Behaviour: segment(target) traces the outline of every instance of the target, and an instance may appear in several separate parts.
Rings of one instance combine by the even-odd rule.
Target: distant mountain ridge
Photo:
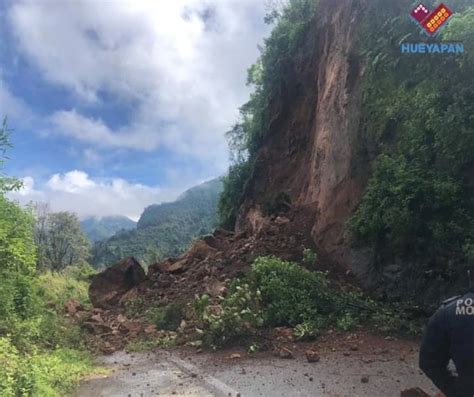
[[[88,238],[93,242],[105,239],[110,237],[121,230],[128,230],[136,228],[136,222],[125,216],[117,215],[116,216],[94,217],[88,217],[81,221],[81,228]]]
[[[158,226],[170,222],[176,221],[181,223],[188,222],[195,224],[200,222],[204,225],[214,224],[216,220],[216,213],[211,210],[217,203],[218,197],[222,188],[221,180],[215,179],[191,188],[179,196],[174,202],[151,205],[146,208],[142,214],[137,224],[137,228],[141,229],[152,226]]]
[[[108,266],[127,256],[133,256],[144,265],[148,265],[162,258],[180,255],[190,245],[192,241],[200,236],[210,233],[217,226],[217,207],[220,194],[222,190],[222,180],[218,178],[194,187],[186,191],[174,202],[151,205],[144,210],[134,230],[121,231],[106,239],[95,243],[92,254],[92,263],[97,267],[103,267]]]

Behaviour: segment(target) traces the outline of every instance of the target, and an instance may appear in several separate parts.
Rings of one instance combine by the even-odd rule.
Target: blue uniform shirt
[[[441,308],[431,318],[424,335],[420,351],[420,368],[447,397],[474,397],[474,290],[465,295],[453,298],[445,302]],[[458,376],[454,376],[447,368],[450,358],[454,362]]]

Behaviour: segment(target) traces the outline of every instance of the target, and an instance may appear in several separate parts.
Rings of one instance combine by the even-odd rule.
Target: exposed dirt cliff
[[[257,232],[265,218],[265,204],[279,195],[288,193],[293,208],[304,209],[312,224],[311,237],[318,251],[334,262],[350,269],[354,265],[360,272],[362,259],[350,247],[349,237],[346,232],[345,224],[359,202],[367,181],[370,162],[366,153],[360,127],[362,93],[361,84],[364,68],[355,53],[356,37],[364,2],[359,0],[322,0],[309,38],[294,60],[293,67],[287,79],[281,83],[280,90],[271,103],[272,119],[269,132],[258,154],[255,168],[245,194],[245,199],[239,214],[236,227],[238,232],[244,231]]]

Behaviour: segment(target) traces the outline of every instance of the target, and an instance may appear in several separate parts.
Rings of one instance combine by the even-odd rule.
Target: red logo
[[[428,35],[433,36],[437,34],[443,26],[447,25],[446,24],[453,14],[453,13],[447,6],[442,3],[432,12],[430,13],[429,9],[424,5],[420,3],[417,7],[414,8],[410,15],[417,23],[420,26],[425,30]]]

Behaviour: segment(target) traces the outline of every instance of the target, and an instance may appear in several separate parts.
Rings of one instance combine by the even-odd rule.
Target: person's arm
[[[449,346],[450,348],[450,340],[448,332],[447,320],[444,316],[445,314],[442,309],[434,314],[428,325],[423,338],[420,350],[419,363],[420,368],[445,395],[449,397],[455,397],[459,395],[455,385],[456,378],[450,373],[447,367],[450,359]]]

